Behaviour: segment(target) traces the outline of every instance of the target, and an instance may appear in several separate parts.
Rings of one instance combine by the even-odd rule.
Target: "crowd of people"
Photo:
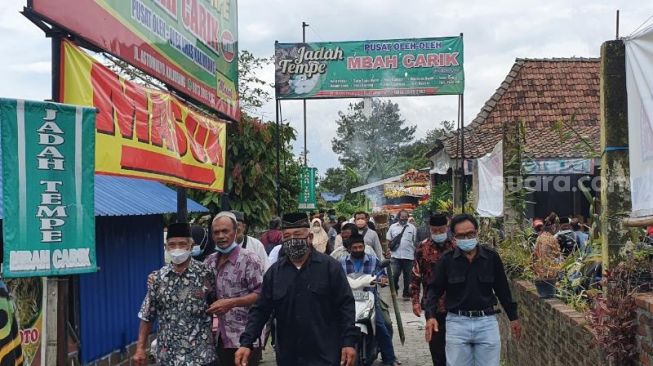
[[[291,213],[272,220],[269,229],[257,239],[248,235],[246,218],[241,212],[227,211],[214,216],[209,228],[181,223],[169,225],[166,239],[166,265],[149,276],[147,292],[138,316],[141,320],[136,352],[133,359],[136,364],[147,364],[147,340],[155,320],[160,325],[151,351],[160,365],[257,365],[270,338],[274,346],[277,364],[285,366],[338,365],[355,365],[360,332],[356,325],[355,301],[347,277],[352,274],[379,275],[378,286],[385,287],[391,282],[406,301],[411,301],[414,316],[426,318],[425,346],[430,349],[433,365],[499,365],[500,341],[496,315],[500,304],[510,320],[513,334],[519,338],[521,330],[517,316],[517,305],[512,299],[500,257],[492,248],[478,244],[478,224],[474,216],[462,214],[451,218],[447,214],[435,213],[427,218],[424,226],[417,228],[407,211],[400,211],[387,230],[382,243],[372,218],[365,212],[357,212],[350,218],[336,217],[333,211],[310,217],[304,213]],[[393,346],[392,326],[381,296],[373,296],[376,313],[374,334],[383,365],[400,365]],[[391,261],[391,277],[384,268],[387,261]],[[374,285],[366,291],[378,291]]]

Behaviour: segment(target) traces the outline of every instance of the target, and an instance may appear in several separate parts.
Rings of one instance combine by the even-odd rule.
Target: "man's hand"
[[[510,322],[510,326],[513,337],[517,340],[519,340],[521,337],[522,329],[519,320],[515,320]]]
[[[235,354],[235,365],[233,366],[246,366],[250,356],[251,350],[250,348],[246,347],[239,347]]]
[[[415,316],[420,317],[421,315],[421,310],[422,312],[421,305],[418,303],[414,303],[412,306],[413,312]]]
[[[380,277],[378,281],[378,284],[383,287],[387,286],[389,283],[388,278],[384,276],[382,277]]]
[[[427,320],[425,330],[425,338],[426,342],[430,342],[432,338],[433,333],[439,331],[438,324],[437,320],[434,318],[432,318]]]
[[[140,347],[137,347],[135,352],[133,358],[132,358],[135,365],[147,365],[147,358],[146,353],[144,349]]]
[[[156,277],[156,272],[158,271],[153,271],[153,272],[149,274],[147,280],[147,284],[148,288],[152,286],[154,282]]]
[[[216,301],[208,308],[207,313],[211,314],[212,315],[222,315],[224,314],[233,308],[235,304],[234,303],[233,299],[221,299]]]
[[[355,348],[351,347],[343,347],[341,353],[341,361],[340,365],[343,366],[355,366],[356,352]]]
[[[391,257],[391,253],[392,255],[391,250],[390,252],[389,250],[385,252],[384,255],[386,259],[390,259]]]

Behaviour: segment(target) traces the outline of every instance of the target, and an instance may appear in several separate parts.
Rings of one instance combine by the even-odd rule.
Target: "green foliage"
[[[321,191],[336,194],[341,194],[345,196],[345,198],[351,198],[350,190],[355,187],[361,185],[361,179],[353,169],[346,167],[340,167],[336,168],[331,168],[327,169],[324,178],[320,179],[318,186]]]
[[[272,122],[262,123],[243,113],[240,123],[230,124],[228,129],[227,168],[226,180],[225,184],[228,202],[231,208],[245,213],[250,221],[250,226],[257,228],[265,227],[276,210],[276,153],[270,153],[270,146],[274,146],[276,135],[276,124]],[[281,193],[283,206],[282,210],[288,211],[296,209],[299,190],[299,177],[300,165],[293,157],[289,144],[295,137],[295,131],[288,126],[282,125],[281,136],[282,142]],[[221,210],[222,194],[214,192],[207,192],[194,190],[189,195],[210,209],[213,214]]]
[[[414,210],[412,214],[415,219],[419,227],[424,223],[424,218],[428,214],[436,212],[441,212],[440,202],[450,199],[452,192],[452,187],[450,182],[442,182],[433,186],[432,185],[431,193],[429,201],[424,204],[419,206]]]
[[[425,137],[405,146],[401,147],[397,160],[397,164],[400,168],[402,172],[412,169],[418,170],[430,166],[430,161],[426,156],[427,153],[432,150],[438,140],[454,130],[454,121],[442,121],[442,127],[432,129],[427,132]]]
[[[259,77],[258,72],[271,63],[271,58],[256,58],[253,54],[246,50],[241,50],[239,54],[239,70],[238,68],[240,105],[242,111],[252,114],[266,102],[270,101],[272,98],[269,91],[269,83]]]
[[[339,118],[336,122],[338,126],[336,136],[332,141],[332,150],[339,155],[340,164],[355,170],[364,184],[402,173],[402,169],[397,163],[398,158],[401,148],[412,142],[417,126],[405,126],[405,120],[401,117],[398,105],[389,101],[384,102],[375,98],[371,102],[371,109],[368,116],[365,110],[365,100],[349,105],[347,113],[339,111]]]

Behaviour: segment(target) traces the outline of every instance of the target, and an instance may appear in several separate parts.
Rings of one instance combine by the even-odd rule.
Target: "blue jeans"
[[[390,364],[397,360],[394,350],[390,333],[385,322],[380,304],[379,295],[377,291],[375,302],[375,311],[376,315],[375,319],[376,333],[375,332],[376,339],[381,355],[383,363]]]
[[[500,362],[501,343],[498,322],[495,315],[479,317],[469,317],[448,313],[446,320],[446,354],[447,366],[499,366]]]

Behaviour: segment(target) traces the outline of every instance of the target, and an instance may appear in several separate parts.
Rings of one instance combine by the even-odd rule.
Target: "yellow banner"
[[[98,109],[96,124],[96,172],[100,174],[118,175],[155,180],[203,190],[223,192],[226,155],[226,125],[225,121],[194,110],[167,92],[147,88],[122,78],[69,42],[62,42],[61,95],[64,103],[93,106]]]

